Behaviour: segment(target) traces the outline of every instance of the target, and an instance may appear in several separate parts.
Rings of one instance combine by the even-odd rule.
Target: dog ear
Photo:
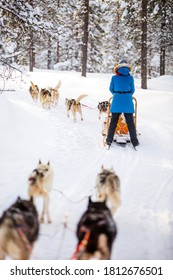
[[[101,166],[101,170],[105,169],[104,168],[103,163]]]
[[[91,202],[92,204],[91,196],[89,196],[88,202],[88,206]]]
[[[21,199],[19,195],[17,198],[17,202],[21,201]]]
[[[41,160],[39,158],[39,164],[41,164]]]
[[[48,161],[47,165],[50,166],[50,161]]]

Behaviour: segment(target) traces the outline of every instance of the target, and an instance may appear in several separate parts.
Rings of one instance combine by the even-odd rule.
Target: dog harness
[[[32,247],[29,242],[22,228],[23,227],[18,226],[17,229],[17,231],[19,235],[22,240],[27,251],[31,252],[32,251]]]
[[[77,260],[78,256],[80,256],[80,255],[84,250],[86,247],[87,246],[90,235],[90,231],[87,231],[84,236],[84,237],[78,245],[74,253],[71,258],[71,260]]]
[[[13,222],[15,229],[16,227],[17,232],[19,235],[27,251],[31,252],[32,251],[32,247],[29,241],[25,232],[28,231],[28,234],[30,230],[23,226],[18,224],[15,219],[13,215],[11,214],[16,213],[21,214],[21,211],[18,209],[13,207],[11,208],[12,212],[11,211],[7,211],[6,214],[7,218],[11,218],[11,219]]]

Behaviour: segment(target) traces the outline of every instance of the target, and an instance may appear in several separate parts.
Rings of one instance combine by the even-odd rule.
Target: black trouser
[[[137,143],[139,143],[137,138],[135,125],[134,122],[133,113],[124,113],[124,114],[128,128],[130,136],[131,141],[134,147],[135,146],[139,144]],[[106,142],[109,146],[112,142],[114,137],[115,130],[117,126],[118,120],[121,113],[112,113],[111,121],[110,124],[107,137],[106,140]]]

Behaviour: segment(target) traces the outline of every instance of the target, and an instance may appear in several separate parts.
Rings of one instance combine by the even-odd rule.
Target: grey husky
[[[101,167],[101,170],[98,174],[96,178],[96,197],[98,201],[102,201],[106,200],[107,201],[107,205],[111,208],[110,209],[113,216],[121,204],[120,184],[120,180],[118,176],[115,172],[113,168],[109,169],[104,168],[103,164]]]

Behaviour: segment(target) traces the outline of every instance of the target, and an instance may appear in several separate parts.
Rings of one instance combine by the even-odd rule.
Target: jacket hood
[[[124,75],[128,75],[132,68],[130,65],[129,66],[127,62],[124,61],[122,61],[123,63],[120,63],[114,67],[114,73],[116,73],[118,71],[120,73]],[[119,71],[120,68],[126,68],[129,69],[129,71],[128,70],[126,70],[125,71],[123,70],[123,73],[122,73]],[[127,71],[128,71],[128,74],[125,74],[125,73],[127,73]],[[124,73],[124,74],[123,74]]]
[[[130,69],[128,67],[124,66],[122,67],[121,67],[116,71],[123,75],[129,75]]]

